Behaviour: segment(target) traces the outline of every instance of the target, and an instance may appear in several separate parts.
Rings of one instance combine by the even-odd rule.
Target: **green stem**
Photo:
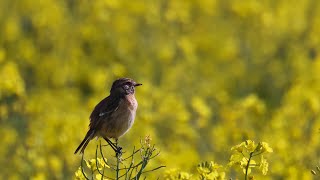
[[[120,169],[119,171],[120,158],[121,154],[120,153],[116,153],[117,162],[116,165],[116,180],[120,179],[119,178],[119,173]],[[116,138],[116,146],[118,149],[118,141]]]
[[[248,175],[248,171],[250,164],[251,159],[253,156],[253,152],[250,153],[250,158],[249,156],[248,162],[246,168],[245,176],[245,180],[247,180]]]
[[[84,176],[86,180],[90,180],[89,179],[86,175],[83,168],[84,154],[83,152],[81,162],[81,171]]]

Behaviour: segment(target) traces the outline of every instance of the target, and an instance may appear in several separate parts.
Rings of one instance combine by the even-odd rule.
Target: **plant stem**
[[[116,164],[116,180],[120,179],[119,178],[119,173],[120,169],[119,171],[120,158],[121,154],[116,152],[117,163]],[[118,141],[116,138],[116,146],[118,149]]]
[[[247,180],[248,175],[248,171],[250,164],[251,159],[253,156],[253,152],[250,153],[250,158],[249,156],[248,162],[246,168],[245,176],[245,180]]]
[[[86,180],[90,180],[89,179],[86,175],[83,168],[84,154],[83,152],[81,162],[81,171],[84,176]]]

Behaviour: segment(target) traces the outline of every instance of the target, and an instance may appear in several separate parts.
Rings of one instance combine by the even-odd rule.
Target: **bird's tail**
[[[94,138],[94,130],[92,130],[90,129],[87,133],[85,137],[78,147],[75,151],[74,154],[75,154],[81,149],[80,153],[81,153],[83,154],[86,147],[90,141],[90,140]]]

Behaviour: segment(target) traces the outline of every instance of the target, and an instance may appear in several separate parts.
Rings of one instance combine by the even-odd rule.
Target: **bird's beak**
[[[133,86],[141,86],[143,84],[137,83]]]

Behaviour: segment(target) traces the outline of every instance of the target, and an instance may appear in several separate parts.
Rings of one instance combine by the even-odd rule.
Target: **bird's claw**
[[[117,147],[116,151],[115,149],[116,155],[117,157],[122,155],[122,147]]]

